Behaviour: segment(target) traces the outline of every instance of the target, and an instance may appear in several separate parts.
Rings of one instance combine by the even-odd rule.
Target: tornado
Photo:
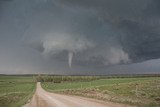
[[[69,52],[68,55],[68,62],[70,69],[72,66],[72,64],[73,52]]]

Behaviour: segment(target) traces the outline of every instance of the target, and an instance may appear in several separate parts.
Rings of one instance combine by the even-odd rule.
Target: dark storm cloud
[[[87,0],[12,0],[8,1],[0,1],[0,35],[1,47],[3,47],[3,50],[11,50],[12,47],[17,51],[11,51],[18,55],[23,55],[17,61],[17,66],[21,61],[24,65],[31,67],[33,62],[37,68],[41,70],[52,71],[52,70],[63,71],[66,69],[69,70],[67,63],[69,63],[69,66],[79,70],[85,68],[88,70],[96,70],[100,68],[104,70],[109,66],[114,65],[132,63],[144,61],[152,59],[156,59],[160,58],[160,4],[159,0]],[[3,59],[6,62],[10,60],[7,57]],[[31,57],[35,57],[37,60],[37,64],[35,64],[35,60]],[[26,58],[28,63],[24,62]],[[41,66],[40,68],[37,66]]]
[[[124,51],[128,53],[133,62],[136,61],[141,61],[149,59],[158,58],[159,58],[160,47],[159,43],[160,39],[160,16],[159,18],[160,12],[159,14],[160,8],[159,9],[160,2],[157,0],[143,0],[139,1],[135,0],[124,0],[120,1],[112,0],[99,0],[101,1],[93,0],[83,0],[79,1],[74,0],[64,1],[66,0],[61,0],[62,5],[64,3],[71,6],[78,7],[76,6],[83,7],[89,9],[89,8],[93,9],[98,12],[99,17],[107,22],[110,22],[112,28],[113,25],[114,32],[117,28],[120,32],[116,39],[119,41],[122,46],[124,50]]]

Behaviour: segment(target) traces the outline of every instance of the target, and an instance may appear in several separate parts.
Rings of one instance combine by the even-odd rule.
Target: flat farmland
[[[133,78],[135,77],[129,78],[119,78],[101,79],[99,76],[99,79],[84,82],[84,81],[68,82],[62,81],[61,83],[45,82],[42,83],[42,87],[46,90],[52,92],[66,94],[72,95],[76,95],[93,98],[106,101],[110,101],[114,102],[123,103],[131,105],[135,105],[139,107],[159,107],[160,105],[160,77],[141,77]]]
[[[37,82],[41,82],[42,88],[49,92],[68,95],[73,95],[91,98],[101,100],[108,102],[127,104],[128,105],[140,107],[159,107],[160,105],[160,77],[108,77],[110,78],[103,76],[57,76],[49,75],[27,76],[15,76],[1,75],[0,78],[0,107],[21,107],[27,103],[31,99],[35,92]]]
[[[0,78],[0,107],[20,107],[26,103],[32,96],[33,92],[34,93],[36,86],[36,82],[34,80],[33,76],[7,76],[1,75]]]

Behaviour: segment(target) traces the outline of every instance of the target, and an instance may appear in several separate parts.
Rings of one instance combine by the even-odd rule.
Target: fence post
[[[136,84],[136,88],[135,93],[136,93],[136,97],[138,97],[138,84]]]

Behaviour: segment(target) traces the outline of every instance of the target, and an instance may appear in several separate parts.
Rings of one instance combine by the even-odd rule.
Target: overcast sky
[[[160,73],[160,0],[0,0],[0,74],[31,73],[40,73],[63,74],[96,74],[129,73]]]

